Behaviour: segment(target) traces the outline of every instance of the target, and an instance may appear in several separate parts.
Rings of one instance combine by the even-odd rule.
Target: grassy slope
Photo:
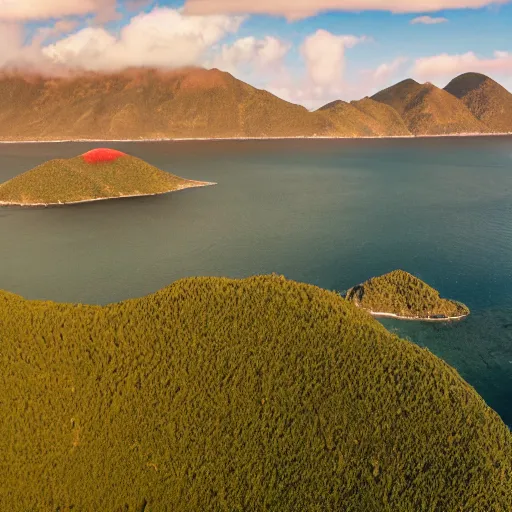
[[[445,88],[447,92],[462,100],[469,109],[477,118],[483,122],[494,132],[512,132],[512,94],[499,84],[490,78],[484,75],[476,73],[466,73],[452,80]]]
[[[361,307],[375,312],[392,313],[400,316],[419,317],[426,317],[432,315],[443,315],[451,317],[461,316],[469,313],[468,308],[459,303],[441,298],[436,290],[414,276],[404,271],[397,270],[376,278],[372,278],[359,287],[355,287],[347,294],[347,298],[358,302]]]
[[[429,510],[487,512],[509,512],[512,507],[512,437],[507,427],[455,370],[424,349],[393,336],[367,314],[333,293],[274,277],[259,277],[241,281],[216,278],[185,279],[151,296],[103,308],[26,301],[14,295],[0,293],[0,404],[0,443],[2,478],[0,509],[13,511],[44,510],[164,511],[235,510],[382,512]]]
[[[416,135],[437,135],[463,133],[485,133],[490,130],[473,115],[463,103],[452,95],[441,89],[431,84],[419,84],[413,80],[406,80],[374,95],[372,99],[386,104],[392,107],[401,115],[410,131]]]
[[[135,157],[129,156],[124,156],[115,161],[106,163],[88,164],[80,156],[69,160],[60,159],[50,161],[39,166],[0,185],[0,202],[7,202],[27,204],[42,203],[48,204],[62,202],[71,202],[94,199],[132,195],[155,194],[168,192],[182,188],[188,181],[161,170]]]
[[[409,131],[396,111],[390,107],[367,98],[356,102],[348,103],[340,100],[332,102],[320,108],[316,113],[324,115],[334,126],[333,133],[349,137],[363,136],[404,135],[410,135]]]

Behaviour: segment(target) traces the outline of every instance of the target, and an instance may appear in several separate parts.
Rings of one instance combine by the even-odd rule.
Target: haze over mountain
[[[492,131],[507,132],[512,132],[512,94],[494,80],[482,74],[476,73],[466,73],[452,80],[445,88],[445,90],[460,99],[476,117],[488,126]]]
[[[407,80],[380,92],[372,97],[350,102],[334,101],[312,113],[302,106],[287,102],[266,91],[255,88],[218,69],[188,68],[169,71],[144,68],[133,68],[121,72],[76,74],[66,77],[50,77],[18,72],[5,72],[0,75],[0,140],[123,139],[275,137],[350,137],[432,135],[512,131],[507,122],[512,106],[512,95],[485,76],[482,85],[462,86],[468,79],[455,81],[445,91],[428,83],[422,85],[412,80]]]

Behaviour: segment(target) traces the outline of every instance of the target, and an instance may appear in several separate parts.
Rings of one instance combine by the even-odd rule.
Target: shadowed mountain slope
[[[497,82],[490,78],[482,74],[476,73],[467,73],[457,77],[446,86],[445,90],[461,100],[477,118],[487,125],[491,131],[501,133],[512,132],[512,94]]]
[[[402,117],[409,130],[416,135],[438,135],[464,133],[486,133],[490,130],[473,115],[469,109],[459,100],[449,93],[429,83],[421,84],[409,79],[384,90],[374,95],[372,99],[386,104],[394,108]]]
[[[199,278],[182,280],[150,296],[104,307],[27,301],[12,294],[0,292],[0,404],[0,443],[1,461],[0,511],[168,511],[178,512],[236,510],[293,512],[302,511],[462,511],[483,512],[512,510],[512,435],[500,418],[452,368],[425,349],[391,334],[368,314],[334,293],[272,275],[241,280]]]

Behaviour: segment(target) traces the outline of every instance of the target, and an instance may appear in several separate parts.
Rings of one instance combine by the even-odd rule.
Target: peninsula
[[[441,298],[438,291],[411,274],[402,270],[396,270],[382,276],[373,278],[347,291],[346,299],[375,316],[386,317],[408,320],[445,321],[462,319],[470,314],[469,308],[463,304],[456,301]]]
[[[184,179],[159,169],[138,158],[113,149],[99,148],[70,159],[56,159],[45,163],[0,185],[0,206],[53,206],[123,198],[164,194],[188,188],[207,186],[215,184]]]
[[[171,510],[175,512],[237,510],[293,512],[300,511],[456,511],[512,511],[512,435],[502,420],[454,369],[427,350],[389,333],[381,324],[333,292],[271,275],[241,280],[222,278],[187,278],[152,295],[102,307],[30,301],[0,290],[0,404],[0,447],[3,462],[0,510],[23,512],[30,510],[144,511]]]

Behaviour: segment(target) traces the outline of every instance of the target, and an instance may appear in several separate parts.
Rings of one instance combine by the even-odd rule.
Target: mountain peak
[[[401,115],[410,131],[416,135],[440,135],[454,133],[484,133],[489,130],[476,118],[462,102],[444,90],[429,82],[421,84],[411,79],[407,79],[374,95],[372,99],[386,104],[392,107]]]
[[[342,100],[335,100],[331,102],[326,104],[319,108],[318,107],[318,111],[325,111],[330,110],[339,106],[348,104],[346,102]]]
[[[453,79],[445,88],[446,91],[450,93],[459,98],[468,92],[475,89],[479,88],[483,84],[488,81],[495,83],[497,83],[489,77],[483,74],[474,72],[469,72],[460,75]]]
[[[479,73],[465,73],[452,80],[445,88],[446,91],[463,102],[467,107],[477,118],[488,126],[491,131],[508,133],[512,131],[512,94],[494,80],[487,76]]]

